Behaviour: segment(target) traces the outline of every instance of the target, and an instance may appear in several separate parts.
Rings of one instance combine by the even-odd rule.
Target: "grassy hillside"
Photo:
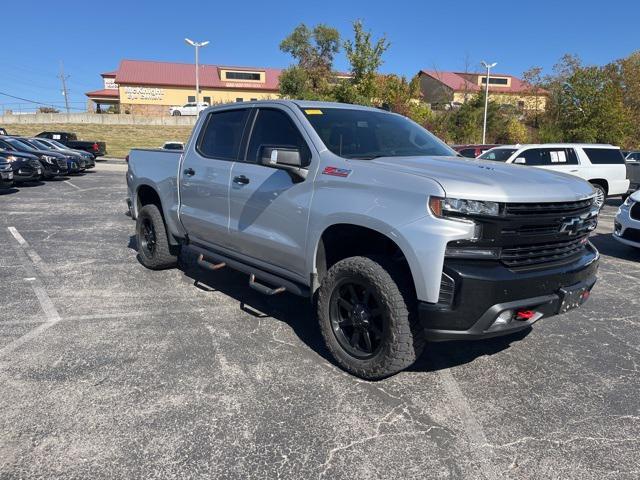
[[[132,147],[158,148],[166,141],[172,140],[179,141],[186,141],[191,132],[192,126],[131,125],[72,124],[14,124],[5,126],[9,134],[24,135],[35,135],[43,131],[67,131],[76,133],[79,139],[86,140],[105,141],[107,145],[107,156],[123,158]]]

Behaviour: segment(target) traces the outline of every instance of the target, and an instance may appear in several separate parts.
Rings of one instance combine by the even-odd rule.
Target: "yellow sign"
[[[305,113],[308,115],[321,115],[323,114],[322,110],[316,109],[305,109]]]

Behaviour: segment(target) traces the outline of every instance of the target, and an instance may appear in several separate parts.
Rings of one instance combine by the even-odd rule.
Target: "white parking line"
[[[65,183],[69,185],[78,190],[82,190],[81,188],[67,180],[66,180],[62,183]]]
[[[17,241],[24,250],[38,270],[47,278],[52,276],[52,272],[46,264],[33,248],[32,249],[26,240],[25,240],[15,227],[12,226],[7,229]]]
[[[28,252],[29,248],[28,244],[20,234],[15,227],[7,227],[16,240],[19,245],[12,245],[17,257],[20,259],[25,275],[25,281],[30,284],[40,304],[45,316],[45,322],[15,340],[0,348],[0,357],[3,357],[33,339],[59,322],[61,318],[53,303],[48,295],[42,282],[38,277],[34,266],[37,266]]]

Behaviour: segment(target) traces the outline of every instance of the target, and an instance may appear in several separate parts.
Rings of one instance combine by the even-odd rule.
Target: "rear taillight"
[[[99,145],[96,143],[94,143],[92,149],[93,147],[93,150],[97,152],[98,150],[99,152]]]

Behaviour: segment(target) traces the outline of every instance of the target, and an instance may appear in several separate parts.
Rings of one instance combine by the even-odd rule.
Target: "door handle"
[[[237,184],[244,185],[248,184],[251,181],[246,176],[242,175],[241,175],[233,178],[233,182]]]
[[[191,168],[187,168],[182,172],[187,176],[193,176],[195,173],[195,171]]]

